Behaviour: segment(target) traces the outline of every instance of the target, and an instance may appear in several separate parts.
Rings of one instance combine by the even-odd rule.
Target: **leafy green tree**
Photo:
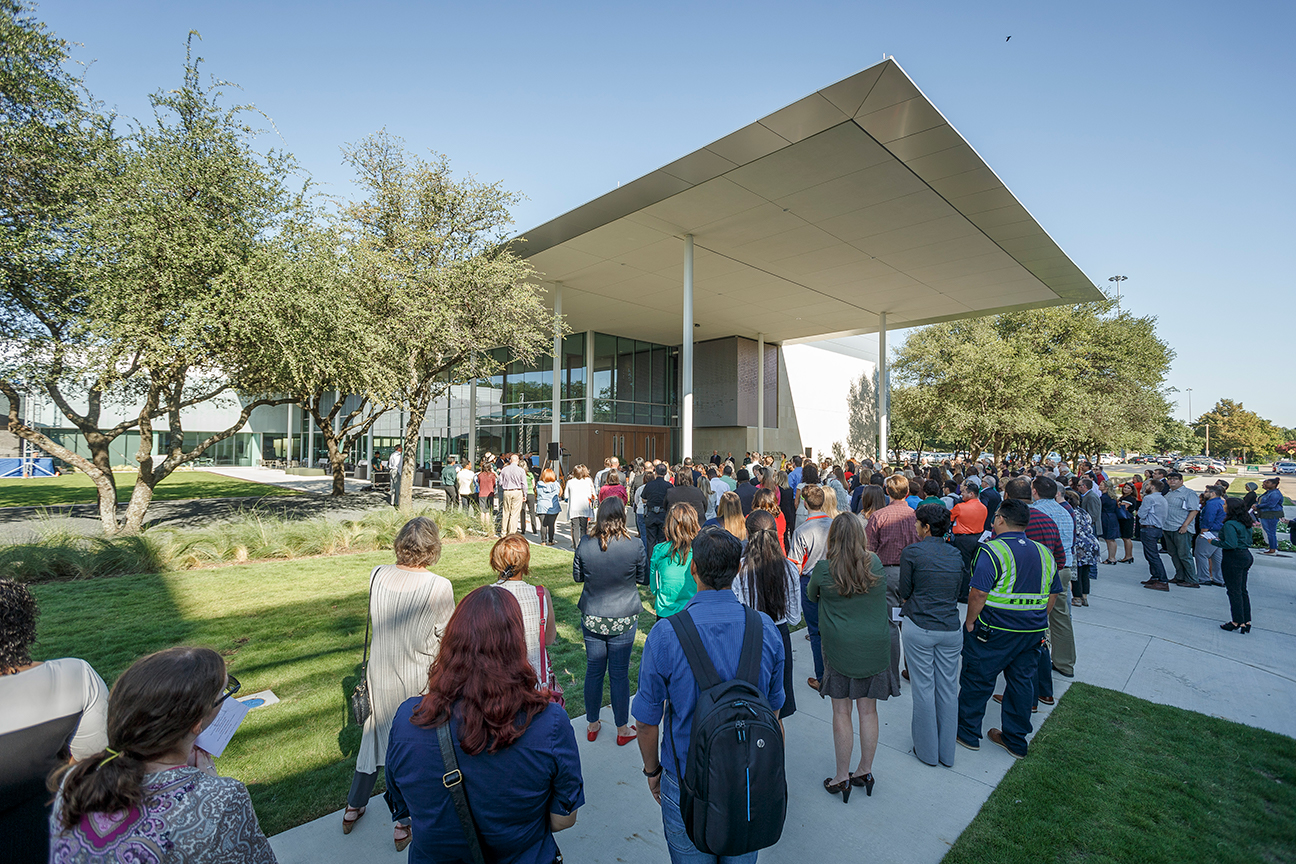
[[[1186,454],[1193,453],[1198,445],[1193,429],[1186,422],[1167,416],[1163,420],[1161,426],[1152,437],[1151,442],[1152,448],[1159,453],[1169,454],[1173,453]]]
[[[142,526],[156,484],[244,426],[255,407],[289,401],[271,396],[247,397],[238,394],[262,392],[267,376],[249,339],[263,337],[263,289],[278,270],[282,250],[274,238],[301,200],[287,188],[295,169],[292,158],[278,151],[258,152],[248,106],[221,107],[223,82],[201,85],[198,58],[188,55],[180,87],[153,94],[154,121],[96,148],[74,177],[92,192],[72,196],[55,232],[59,279],[47,284],[5,284],[18,326],[5,327],[5,356],[24,358],[20,368],[10,370],[3,391],[10,401],[10,429],[85,472],[98,486],[101,522],[106,533],[135,532]],[[21,384],[41,387],[86,440],[93,457],[89,460],[15,421],[14,401]],[[123,522],[117,520],[113,479],[107,463],[107,443],[129,428],[139,430],[138,472]],[[186,447],[183,410],[211,400],[236,401],[241,409],[234,424]],[[103,429],[102,412],[108,402],[127,419]],[[163,460],[152,455],[159,434]]]
[[[471,177],[455,178],[445,157],[434,154],[427,160],[407,152],[401,140],[382,131],[344,149],[345,158],[355,171],[362,197],[342,207],[348,226],[345,238],[357,277],[365,284],[389,336],[383,349],[371,359],[391,372],[396,381],[395,402],[406,418],[404,437],[406,453],[412,454],[430,402],[475,374],[481,378],[491,374],[493,362],[484,350],[506,346],[518,360],[529,361],[549,349],[554,330],[554,314],[544,305],[532,266],[509,249],[510,208],[521,199],[497,183],[482,183]],[[399,497],[405,506],[410,500],[415,459],[403,460]]]
[[[1269,421],[1244,408],[1242,403],[1227,399],[1220,399],[1210,411],[1204,413],[1198,418],[1199,434],[1204,437],[1205,431],[1204,424],[1210,424],[1212,447],[1218,450],[1240,455],[1244,460],[1248,453],[1255,455],[1270,454],[1283,440],[1282,430]]]

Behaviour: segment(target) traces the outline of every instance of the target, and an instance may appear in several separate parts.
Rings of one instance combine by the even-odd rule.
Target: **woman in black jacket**
[[[599,506],[595,522],[586,541],[581,543],[574,556],[573,579],[584,586],[578,603],[587,655],[584,695],[588,725],[587,739],[594,742],[601,727],[599,719],[605,671],[609,674],[613,714],[618,728],[617,742],[620,747],[636,739],[636,729],[629,725],[629,663],[637,628],[637,617],[643,606],[637,586],[648,583],[648,568],[643,543],[627,533],[624,501],[617,497],[608,497]]]
[[[708,493],[694,485],[694,479],[690,470],[686,468],[676,474],[674,485],[666,496],[666,506],[668,511],[674,504],[683,502],[691,505],[697,510],[699,526],[706,521],[708,506]]]

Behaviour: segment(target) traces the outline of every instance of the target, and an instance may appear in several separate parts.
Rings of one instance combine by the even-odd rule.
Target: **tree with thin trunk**
[[[498,184],[454,177],[447,158],[433,153],[428,160],[407,152],[401,140],[382,131],[344,149],[345,160],[354,168],[362,198],[343,205],[351,261],[384,323],[385,345],[374,359],[391,371],[397,383],[394,403],[405,415],[403,464],[398,489],[402,507],[409,507],[419,432],[431,402],[476,376],[488,377],[497,365],[488,349],[506,348],[513,358],[528,361],[549,349],[554,331],[554,314],[544,305],[532,266],[509,249],[510,208],[521,199]]]

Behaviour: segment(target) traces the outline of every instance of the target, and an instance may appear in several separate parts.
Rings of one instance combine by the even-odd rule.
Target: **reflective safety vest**
[[[983,542],[979,554],[989,554],[995,562],[996,580],[987,597],[985,606],[1009,612],[1018,611],[1041,611],[1047,608],[1050,587],[1057,570],[1056,560],[1050,551],[1041,544],[1030,540],[1025,541],[1041,559],[1041,581],[1037,591],[1021,593],[1015,591],[1018,572],[1016,559],[1007,541],[996,538]]]

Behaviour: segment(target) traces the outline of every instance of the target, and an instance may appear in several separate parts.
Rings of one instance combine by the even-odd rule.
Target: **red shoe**
[[[587,740],[592,743],[596,740],[601,729],[601,723],[598,725],[591,729],[587,729]]]
[[[637,727],[633,725],[630,728],[635,731],[635,734],[627,736],[617,735],[617,741],[616,739],[617,746],[623,746],[637,739]]]

